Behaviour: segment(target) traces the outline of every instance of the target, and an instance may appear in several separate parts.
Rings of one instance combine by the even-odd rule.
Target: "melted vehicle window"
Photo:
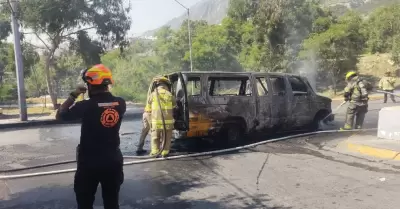
[[[209,95],[212,96],[251,96],[252,94],[251,90],[250,85],[248,85],[249,81],[249,77],[238,77],[228,78],[210,77],[208,81]]]
[[[245,92],[246,97],[247,96],[251,96],[252,94],[252,90],[250,80],[248,80],[246,81]]]
[[[294,92],[302,92],[306,93],[308,92],[306,84],[299,78],[297,77],[289,77],[289,81],[291,85],[293,93]]]
[[[173,81],[172,84],[171,93],[174,95],[176,95],[177,83],[177,81]]]
[[[285,82],[284,78],[282,77],[271,77],[270,79],[271,85],[272,83],[273,92],[276,93],[280,94],[285,93],[286,93]]]
[[[198,77],[189,77],[187,83],[187,90],[188,96],[199,96],[201,92],[201,85],[200,78]]]
[[[259,77],[255,80],[257,80],[257,84],[258,96],[264,96],[268,95],[268,89],[266,81],[264,77]]]

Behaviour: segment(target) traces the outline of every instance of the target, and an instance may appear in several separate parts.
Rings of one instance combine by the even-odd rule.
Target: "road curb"
[[[343,147],[345,147],[348,151],[355,152],[372,157],[390,160],[393,160],[400,161],[400,152],[386,149],[380,148],[375,147],[357,143],[351,142],[347,140],[343,142],[342,143]]]
[[[7,129],[23,128],[38,127],[36,126],[60,125],[77,124],[81,122],[79,121],[68,121],[70,122],[59,121],[54,119],[50,119],[48,120],[35,120],[23,122],[8,123],[4,124],[0,124],[0,130]],[[125,115],[124,116],[123,121],[129,120],[132,119],[141,119],[143,113],[130,113]]]

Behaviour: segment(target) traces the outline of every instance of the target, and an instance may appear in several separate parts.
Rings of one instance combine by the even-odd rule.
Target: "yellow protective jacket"
[[[151,109],[151,128],[154,130],[162,130],[164,129],[162,117],[161,113],[163,113],[165,124],[167,130],[172,130],[174,127],[174,125],[173,110],[176,105],[175,99],[173,95],[167,89],[162,86],[158,86],[160,87],[157,87],[157,91],[155,89],[151,94],[151,95],[148,99],[148,103],[147,103]],[[159,105],[157,97],[157,92],[158,90],[158,96],[160,103],[161,108],[160,110]]]
[[[379,83],[379,88],[383,90],[392,90],[396,89],[394,87],[396,80],[396,78],[392,77],[391,77],[386,76],[382,78]]]
[[[344,90],[344,94],[345,98],[347,97],[350,101],[350,103],[354,103],[358,105],[365,105],[367,104],[369,99],[368,96],[368,92],[367,88],[362,80],[357,76],[351,80],[345,88]]]
[[[151,93],[149,96],[148,94],[146,105],[144,109],[144,112],[151,113],[152,109],[151,108],[151,103],[149,103],[149,99],[151,98]]]

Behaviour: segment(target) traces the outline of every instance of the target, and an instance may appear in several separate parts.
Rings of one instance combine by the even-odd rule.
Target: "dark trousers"
[[[344,128],[345,129],[353,129],[354,119],[356,119],[355,124],[355,128],[358,129],[362,129],[363,124],[364,122],[365,116],[368,111],[368,105],[358,105],[354,103],[350,103],[347,110],[345,123]]]
[[[101,184],[104,209],[119,209],[119,195],[120,187],[124,180],[123,168],[122,166],[118,166],[99,168],[93,168],[79,167],[78,168],[75,174],[74,189],[78,206],[78,209],[93,209],[93,205],[95,198],[96,191],[99,183]]]
[[[391,94],[390,93],[390,97],[392,101],[392,102],[396,103],[395,96]],[[388,94],[386,93],[384,93],[384,103],[387,103],[387,98]],[[391,93],[393,93],[393,90],[383,90]]]

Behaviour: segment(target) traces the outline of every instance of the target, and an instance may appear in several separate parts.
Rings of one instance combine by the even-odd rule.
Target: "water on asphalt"
[[[372,164],[368,161],[323,150],[318,147],[321,142],[334,140],[339,135],[325,135],[312,138],[303,138],[260,146],[256,148],[223,155],[150,163],[124,167],[125,178],[120,197],[120,204],[123,209],[139,208],[148,209],[174,209],[265,208],[287,209],[310,208],[355,209],[398,208],[400,189],[399,169]],[[80,126],[73,125],[4,131],[0,133],[0,169],[21,167],[61,160],[74,159],[76,146],[79,141]],[[34,209],[63,209],[76,208],[73,190],[73,173],[41,177],[0,181],[0,208],[17,209],[21,208]],[[141,121],[127,121],[122,124],[121,133],[134,132],[121,138],[121,148],[124,154],[133,155],[141,128]],[[378,111],[382,106],[379,101],[372,101],[366,121],[366,128],[376,127]],[[179,142],[188,152],[215,149],[209,142],[189,142]],[[338,128],[344,119],[344,107],[336,117],[337,122],[332,128]],[[95,208],[102,208],[100,188],[95,201]],[[63,165],[56,168],[68,168],[72,165]],[[145,148],[149,148],[147,139]],[[52,170],[56,167],[44,170]]]

